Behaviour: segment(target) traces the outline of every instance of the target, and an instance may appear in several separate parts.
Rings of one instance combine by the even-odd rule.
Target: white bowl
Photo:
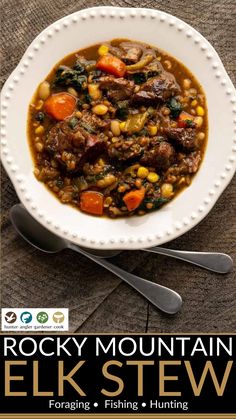
[[[41,223],[51,231],[77,244],[92,248],[117,249],[135,249],[162,244],[179,236],[191,229],[207,215],[233,176],[236,165],[236,95],[234,87],[227,74],[217,53],[207,40],[193,28],[175,17],[157,10],[128,8],[102,7],[83,10],[67,16],[52,24],[36,37],[5,84],[2,91],[2,112],[1,116],[2,130],[2,161],[20,199],[30,213]],[[144,216],[119,219],[98,218],[87,215],[67,205],[62,204],[33,176],[33,165],[26,134],[26,125],[29,102],[38,85],[47,75],[55,64],[68,54],[87,46],[115,38],[127,38],[145,42],[165,50],[186,65],[193,73],[202,85],[207,97],[209,125],[209,136],[206,153],[202,164],[190,187],[185,189],[178,197],[158,211],[153,212]]]

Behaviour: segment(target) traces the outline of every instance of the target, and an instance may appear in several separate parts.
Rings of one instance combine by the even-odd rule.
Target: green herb
[[[189,127],[194,127],[195,124],[193,120],[191,119],[186,119],[185,122],[186,126]]]
[[[154,71],[140,72],[134,73],[130,75],[130,77],[135,83],[136,84],[141,84],[147,81],[148,79],[156,76],[159,75],[160,72],[158,71],[152,70]]]
[[[137,73],[135,73],[131,75],[132,80],[136,83],[134,84],[141,84],[145,82],[146,81],[146,77],[145,73],[141,72]]]
[[[73,129],[77,126],[79,121],[78,122],[78,118],[74,117],[73,117],[69,120],[68,124],[71,129]]]
[[[95,179],[98,180],[103,179],[106,175],[110,173],[110,174],[114,173],[114,168],[110,165],[106,165],[102,171],[103,172],[101,172],[96,175],[95,174]]]
[[[92,79],[92,81],[98,81],[99,79],[102,75],[103,74],[101,70],[92,70],[94,71],[90,71],[90,75]]]
[[[85,179],[84,176],[79,176],[81,177],[74,178],[73,181],[74,187],[78,189],[79,191],[80,192],[87,189],[88,188],[88,184]]]
[[[43,112],[39,112],[35,115],[35,119],[40,122],[43,122],[45,118],[45,114]]]
[[[128,108],[129,104],[128,100],[124,100],[119,102],[118,105],[116,112],[116,116],[117,118],[122,120],[126,120],[129,114],[129,110]]]
[[[169,201],[169,199],[160,197],[158,198],[153,198],[149,197],[151,198],[146,198],[144,199],[142,207],[145,209],[146,209],[146,204],[151,203],[153,204],[153,207],[150,209],[153,210],[160,208],[163,205]]]
[[[170,110],[171,115],[173,118],[177,118],[181,112],[182,111],[182,107],[181,103],[176,100],[175,98],[171,98],[167,103],[167,106]]]
[[[85,68],[79,60],[78,60],[74,66],[73,65],[73,70],[74,70],[79,74],[83,74],[85,72]]]
[[[90,93],[86,92],[83,98],[84,103],[90,104],[92,100],[92,97],[88,94]]]
[[[86,76],[81,74],[81,69],[77,70],[71,68],[66,66],[59,66],[59,67],[56,72],[54,83],[55,85],[64,86],[71,86],[75,88],[79,91],[84,90],[87,86],[87,78]]]
[[[85,179],[87,183],[91,186],[91,185],[95,185],[96,183],[96,177],[92,175],[87,175]]]
[[[82,106],[84,103],[84,102],[81,98],[77,98],[77,107],[79,110],[81,106],[82,108]]]

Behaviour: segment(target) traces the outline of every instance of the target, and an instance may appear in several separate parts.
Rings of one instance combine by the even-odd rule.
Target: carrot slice
[[[118,77],[123,77],[126,72],[126,67],[125,63],[118,58],[112,55],[108,54],[107,54],[100,57],[96,64],[96,67],[101,70],[114,75]]]
[[[185,128],[191,125],[191,124],[194,120],[193,116],[189,114],[186,112],[182,111],[179,116],[178,119],[178,127]]]
[[[95,215],[102,215],[103,213],[103,204],[104,198],[103,194],[100,193],[95,191],[86,191],[81,193],[80,198],[80,206],[81,210],[87,213]]]
[[[129,192],[124,195],[123,200],[125,203],[129,211],[132,211],[139,207],[144,198],[145,194],[145,188],[142,188],[138,190],[134,190]]]
[[[68,117],[71,116],[75,109],[76,103],[76,98],[69,94],[64,92],[56,94],[54,94],[48,98],[45,102],[44,107],[45,111],[52,117],[57,120],[63,120]]]

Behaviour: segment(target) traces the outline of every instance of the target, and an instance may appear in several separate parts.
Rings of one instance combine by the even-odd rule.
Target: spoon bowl
[[[48,253],[55,253],[59,252],[67,247],[67,241],[52,233],[48,230],[31,216],[25,209],[23,205],[17,204],[12,207],[10,211],[10,218],[12,223],[14,227],[21,237],[23,237],[28,243],[32,245],[39,250]]]

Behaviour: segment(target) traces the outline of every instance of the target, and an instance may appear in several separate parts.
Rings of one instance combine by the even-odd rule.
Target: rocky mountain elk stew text
[[[207,118],[206,101],[202,88],[190,72],[178,61],[164,52],[144,44],[126,40],[113,40],[113,41],[93,46],[70,55],[62,60],[39,86],[30,106],[28,132],[35,165],[34,173],[37,179],[42,182],[65,204],[71,204],[86,213],[99,216],[106,215],[113,218],[121,216],[141,215],[157,209],[175,197],[184,187],[189,186],[194,175],[198,170],[202,160],[207,137]]]

